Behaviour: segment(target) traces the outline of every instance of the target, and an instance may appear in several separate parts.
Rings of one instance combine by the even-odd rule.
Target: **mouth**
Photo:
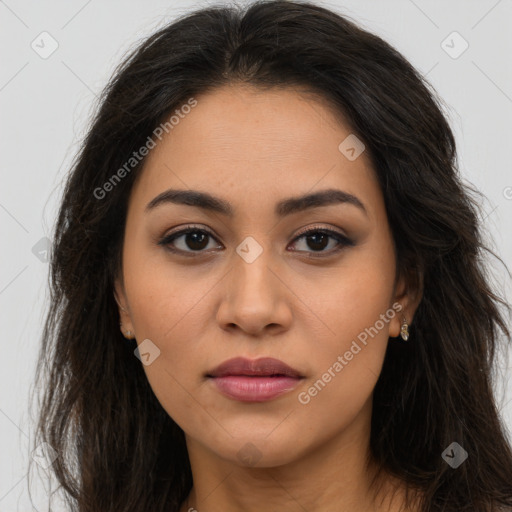
[[[255,360],[251,360],[239,357],[226,361],[213,370],[206,374],[207,378],[212,381],[218,391],[229,398],[239,401],[248,402],[264,402],[275,398],[294,389],[304,377],[298,371],[279,360],[272,358],[262,358]]]

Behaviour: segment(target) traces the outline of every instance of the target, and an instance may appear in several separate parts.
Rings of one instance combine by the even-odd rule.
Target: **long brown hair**
[[[504,315],[505,302],[493,293],[483,258],[487,255],[478,221],[479,209],[476,191],[463,184],[459,175],[454,138],[435,91],[401,54],[380,38],[359,28],[352,20],[311,3],[278,0],[256,2],[245,8],[214,6],[183,16],[148,38],[119,67],[102,95],[98,110],[69,175],[55,227],[50,276],[51,301],[43,335],[36,380],[42,394],[35,445],[45,441],[59,454],[51,467],[72,510],[83,512],[177,512],[192,487],[192,476],[183,431],[163,409],[151,389],[134,349],[121,335],[112,284],[119,271],[128,198],[135,179],[144,168],[144,158],[111,186],[106,194],[97,193],[168,116],[189,99],[236,80],[259,87],[304,86],[330,102],[366,146],[383,193],[397,253],[397,273],[406,277],[411,289],[422,288],[423,294],[407,344],[390,340],[382,371],[375,389],[370,443],[372,455],[381,468],[424,492],[422,511],[491,512],[512,504],[512,449],[493,397],[493,367],[499,341],[511,339]],[[468,459],[454,470],[441,455],[455,441],[468,452]]]

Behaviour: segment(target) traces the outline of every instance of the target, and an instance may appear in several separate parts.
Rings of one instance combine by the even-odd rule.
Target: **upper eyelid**
[[[208,228],[202,226],[190,225],[184,225],[186,226],[177,229],[169,233],[162,236],[162,239],[169,238],[167,237],[187,234],[187,231],[201,231],[205,232],[210,236],[214,237],[218,242],[217,236]],[[348,239],[350,237],[339,230],[339,228],[328,227],[319,225],[313,225],[302,230],[294,236],[294,240],[307,234],[312,231],[324,231],[336,234],[340,236],[344,237]]]
[[[334,228],[329,228],[319,225],[314,225],[303,229],[293,237],[291,243],[294,243],[311,232],[324,232],[331,238],[336,239],[339,247],[345,245],[355,245],[354,240],[345,234]],[[203,232],[212,238],[218,243],[222,245],[215,234],[210,231],[209,229],[202,226],[192,225],[186,225],[173,231],[163,236],[158,243],[160,245],[166,245],[170,244],[180,237],[184,236],[190,232],[198,231]],[[319,251],[318,254],[328,253],[331,251]],[[208,251],[197,251],[198,254]],[[172,237],[173,239],[168,242],[165,241]],[[178,249],[178,251],[189,252]],[[195,251],[189,251],[193,253]]]
[[[192,225],[186,225],[186,226],[178,228],[162,236],[162,240],[172,236],[182,236],[186,234],[190,231],[202,231],[206,233],[217,240],[217,236],[211,231],[205,227]]]
[[[295,235],[294,240],[307,234],[310,232],[320,231],[324,231],[329,233],[333,233],[346,238],[348,239],[349,238],[346,234],[342,232],[337,228],[327,227],[319,225],[315,225],[305,228]]]

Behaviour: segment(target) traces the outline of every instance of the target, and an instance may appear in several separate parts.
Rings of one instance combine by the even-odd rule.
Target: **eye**
[[[194,256],[206,251],[206,249],[216,247],[208,247],[211,241],[216,239],[209,231],[195,226],[187,226],[186,228],[167,235],[158,242],[158,244],[164,246],[172,252],[183,254],[189,256]],[[356,245],[353,241],[341,233],[329,229],[317,227],[313,227],[304,231],[295,238],[291,245],[296,245],[299,240],[304,239],[306,246],[319,256],[321,256],[325,253],[329,255],[337,252],[345,247]],[[295,248],[291,251],[300,252],[311,252],[306,249],[299,249]],[[329,250],[325,250],[329,245],[334,246]],[[222,248],[217,245],[216,248]]]
[[[157,243],[164,246],[173,252],[187,254],[185,255],[196,256],[192,253],[197,253],[206,252],[203,250],[207,248],[211,239],[216,240],[210,232],[193,226],[189,226],[186,228],[168,235]]]
[[[305,239],[305,245],[311,249],[313,249],[312,253],[324,253],[331,254],[337,252],[347,246],[352,246],[356,245],[353,241],[341,233],[325,228],[313,227],[306,230],[294,239],[294,243],[301,239]],[[304,250],[298,249],[292,249],[295,251],[300,252],[304,252]],[[330,245],[331,244],[331,250],[323,250]],[[332,249],[333,244],[335,249]]]

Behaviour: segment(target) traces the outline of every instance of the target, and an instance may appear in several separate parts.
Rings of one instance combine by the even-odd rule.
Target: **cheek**
[[[372,247],[345,261],[329,289],[328,297],[323,300],[318,314],[329,328],[319,340],[309,344],[309,356],[315,371],[312,387],[306,389],[305,401],[311,399],[310,405],[321,417],[332,405],[339,406],[343,417],[349,417],[364,404],[371,394],[381,370],[387,346],[391,321],[397,313],[391,306],[394,278],[394,254],[391,245],[383,245],[378,252]]]
[[[198,347],[203,337],[208,315],[206,309],[207,302],[206,291],[210,286],[197,286],[189,281],[186,285],[182,285],[174,279],[168,281],[160,276],[156,281],[148,278],[139,284],[132,303],[133,313],[132,318],[138,342],[149,338],[160,350],[159,362],[163,368],[167,369],[174,375],[178,376],[186,373],[194,360],[198,361],[197,354]]]
[[[340,307],[331,316],[332,329],[335,334],[329,337],[324,336],[323,343],[315,344],[315,350],[308,350],[308,356],[316,372],[298,392],[296,397],[299,409],[304,412],[306,421],[315,429],[321,429],[322,435],[328,437],[345,428],[359,415],[370,399],[382,368],[388,341],[389,319],[384,316],[386,312],[392,314],[395,310],[389,310],[387,289],[372,288],[366,292],[352,295],[352,309]],[[342,299],[349,297],[343,293]],[[380,319],[383,313],[385,320]]]
[[[176,264],[166,252],[163,247],[142,251],[131,250],[126,252],[125,265],[125,286],[132,313],[132,319],[137,337],[154,339],[165,345],[176,340],[184,326],[188,331],[187,339],[193,341],[195,327],[200,325],[197,312],[201,310],[201,303],[216,283],[215,277],[206,265],[199,269],[196,265]]]
[[[215,340],[205,340],[205,333],[212,320],[214,305],[211,301],[222,275],[211,272],[205,267],[202,271],[195,267],[180,266],[170,263],[165,256],[151,257],[151,254],[140,254],[133,252],[125,257],[125,292],[130,299],[131,318],[136,335],[138,345],[148,339],[158,348],[159,354],[150,364],[143,367],[153,392],[166,411],[180,426],[194,418],[193,422],[202,425],[207,421],[207,415],[203,418],[199,410],[203,410],[193,398],[200,390],[202,373],[211,367],[215,351],[208,352],[208,348]]]
[[[159,355],[151,364],[143,366],[148,381],[157,399],[166,411],[182,428],[190,423],[192,417],[198,429],[207,428],[207,419],[200,414],[199,402],[192,398],[198,394],[200,383],[200,374],[208,368],[200,359],[204,356],[199,346],[205,320],[202,310],[201,298],[189,287],[186,292],[174,293],[171,286],[162,286],[161,280],[151,288],[149,279],[134,303],[135,319],[134,323],[138,344],[148,338],[158,347]]]
[[[389,324],[389,316],[394,316],[394,311],[391,307],[395,275],[394,270],[395,263],[393,249],[388,245],[384,244],[376,248],[372,244],[346,258],[333,274],[327,294],[324,290],[315,290],[316,296],[323,292],[324,298],[318,301],[320,308],[318,312],[330,329],[332,339],[339,340],[334,345],[340,350],[349,346],[351,341],[377,324],[378,333],[374,337],[386,342],[388,336]],[[383,324],[381,318],[387,312],[388,316]]]

